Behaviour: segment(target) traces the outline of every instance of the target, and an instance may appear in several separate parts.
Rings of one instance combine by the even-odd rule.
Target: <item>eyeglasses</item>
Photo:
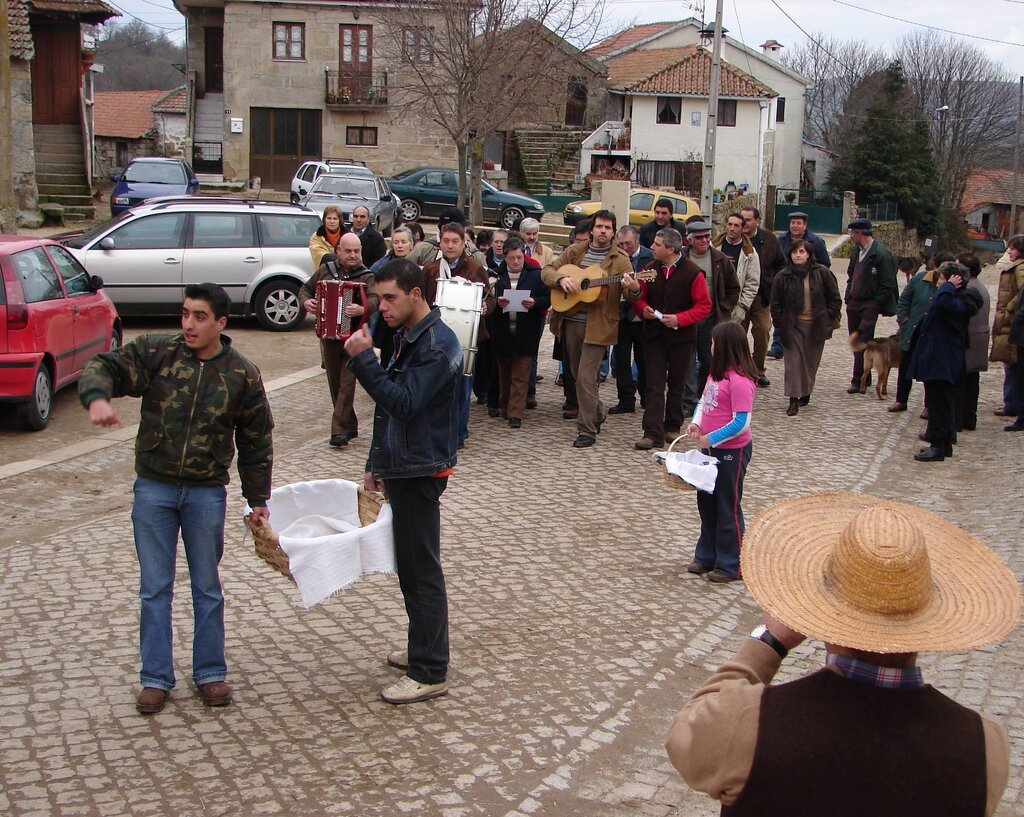
[[[710,234],[695,234],[691,236],[691,240],[696,241],[703,241],[707,240],[709,241],[711,237]]]

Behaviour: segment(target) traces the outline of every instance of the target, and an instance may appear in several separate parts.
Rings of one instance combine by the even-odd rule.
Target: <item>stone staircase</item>
[[[197,99],[195,105],[195,123],[193,137],[193,143],[219,143],[223,146],[225,128],[224,97],[223,93],[207,93],[204,97]],[[202,183],[218,183],[223,182],[223,174],[209,170],[200,170],[201,164],[194,155],[193,163],[197,168],[196,172]]]
[[[544,194],[548,192],[549,178],[552,190],[568,190],[579,171],[580,143],[586,134],[584,130],[553,128],[515,128],[514,137],[527,190],[532,194]]]
[[[96,208],[86,178],[81,128],[76,125],[37,125],[33,127],[37,182],[40,204],[53,203],[63,206],[63,216],[66,221],[93,220],[96,216]]]

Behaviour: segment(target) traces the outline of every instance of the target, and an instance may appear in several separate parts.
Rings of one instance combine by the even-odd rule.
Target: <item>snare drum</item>
[[[467,376],[472,374],[475,355],[477,351],[477,340],[482,307],[484,287],[482,283],[472,282],[460,277],[438,278],[435,305],[439,307],[441,319],[451,328],[458,338],[463,351],[463,374]]]

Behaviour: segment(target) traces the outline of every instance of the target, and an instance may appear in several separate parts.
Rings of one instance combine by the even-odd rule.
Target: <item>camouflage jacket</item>
[[[232,348],[230,338],[221,334],[222,349],[215,357],[202,362],[187,347],[181,335],[142,335],[119,349],[94,357],[85,367],[78,385],[81,402],[86,408],[94,399],[127,396],[142,397],[141,420],[136,441],[136,473],[165,482],[202,486],[225,485],[229,480],[229,468],[237,447],[242,493],[252,507],[265,505],[271,490],[273,420],[258,368]]]

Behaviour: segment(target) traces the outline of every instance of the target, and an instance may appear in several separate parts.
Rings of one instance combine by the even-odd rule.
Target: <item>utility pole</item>
[[[1016,124],[1014,150],[1013,175],[1010,218],[1010,236],[1016,235],[1020,232],[1017,225],[1018,199],[1020,168],[1020,160],[1022,129],[1022,119],[1024,108],[1024,76],[1021,76],[1019,82],[1018,105]]]
[[[710,85],[702,180],[701,203],[701,213],[710,220],[712,215],[712,196],[714,188],[715,160],[718,103],[721,69],[721,50],[723,7],[724,0],[717,0],[713,39]]]
[[[12,147],[11,82],[8,13],[8,0],[0,0],[0,233],[9,234],[16,234],[16,215],[14,205]]]

